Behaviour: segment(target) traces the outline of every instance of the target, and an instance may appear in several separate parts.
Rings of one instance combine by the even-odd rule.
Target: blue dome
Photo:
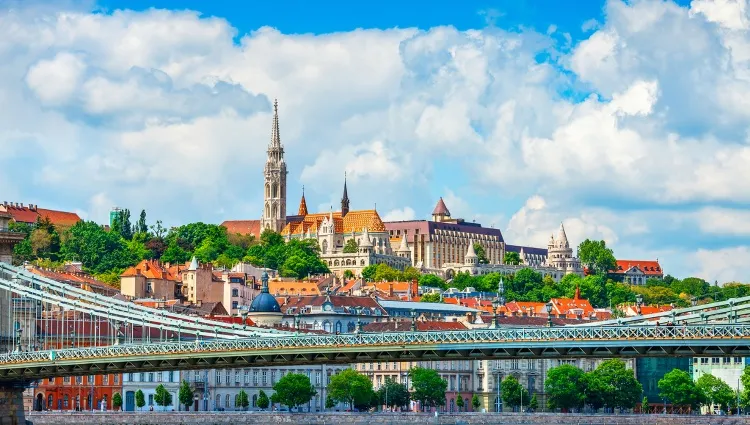
[[[255,312],[260,313],[267,313],[269,312],[280,313],[280,307],[275,297],[265,291],[256,297],[252,302],[249,309],[251,313]]]

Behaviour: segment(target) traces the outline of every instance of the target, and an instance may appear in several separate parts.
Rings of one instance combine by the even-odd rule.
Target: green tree
[[[585,239],[578,247],[577,255],[583,264],[588,268],[591,273],[605,275],[610,271],[615,269],[616,265],[616,261],[612,249],[606,247],[606,242],[602,240],[598,240],[600,241]]]
[[[648,397],[644,396],[641,402],[641,412],[644,413],[649,413],[650,407],[648,399]]]
[[[681,280],[674,280],[670,286],[670,289],[676,294],[687,294],[698,297],[702,297],[710,292],[711,288],[710,284],[703,279],[694,277],[689,277]]]
[[[190,407],[193,403],[194,393],[186,380],[183,380],[180,386],[178,394],[178,399],[179,403],[185,406],[187,412],[190,410]]]
[[[587,400],[590,400],[592,392],[596,394],[596,399],[601,400],[602,405],[610,408],[631,409],[636,406],[642,393],[642,386],[636,379],[633,371],[628,369],[623,361],[616,359],[613,359],[602,362],[595,370],[588,373],[586,381],[587,387]]]
[[[369,397],[373,391],[372,387],[372,383],[368,377],[352,369],[347,369],[331,377],[328,389],[329,396],[335,401],[347,403],[352,409],[359,405],[369,403]]]
[[[160,384],[155,388],[154,401],[158,406],[164,407],[172,405],[172,395],[166,389],[163,384]]]
[[[474,394],[471,401],[472,407],[474,412],[478,411],[481,405],[481,402],[478,395],[476,394]]]
[[[459,394],[458,393],[455,403],[458,408],[459,413],[460,412],[464,409],[462,409],[464,406],[464,402],[462,396]]]
[[[529,393],[518,381],[514,376],[509,375],[501,382],[501,394],[504,405],[514,408],[522,405],[523,400],[530,401]]]
[[[90,221],[80,221],[70,228],[68,237],[61,247],[61,254],[66,260],[75,261],[80,261],[87,270],[93,273],[101,273],[116,269],[123,269],[135,263],[132,258],[124,240],[116,232],[107,232],[97,223]]]
[[[236,402],[237,406],[235,407],[239,407],[244,410],[248,408],[249,404],[248,394],[243,390],[239,390],[241,391],[238,393]]]
[[[535,394],[533,394],[529,402],[528,407],[531,411],[536,411],[534,410],[538,409],[538,402],[537,395]]]
[[[705,396],[705,401],[708,406],[714,405],[719,405],[722,410],[728,410],[729,407],[736,399],[734,390],[724,381],[710,374],[704,374],[696,381],[696,385],[700,391],[702,391]]]
[[[367,281],[373,281],[375,276],[376,268],[376,264],[372,264],[367,266],[362,269],[361,274],[362,278],[366,280]]]
[[[135,402],[136,406],[138,409],[142,409],[145,405],[145,397],[143,392],[140,389],[136,391],[135,396]]]
[[[265,409],[269,407],[269,399],[266,393],[262,390],[260,390],[258,396],[256,403],[257,407],[261,409]]]
[[[678,369],[675,369],[665,374],[663,378],[657,382],[657,386],[660,392],[660,397],[665,398],[674,405],[689,406],[693,409],[696,409],[705,402],[705,394],[696,385],[690,376],[689,373]]]
[[[425,274],[418,277],[418,282],[419,286],[433,287],[435,288],[446,289],[447,287],[446,281],[438,276],[431,274]]]
[[[425,302],[440,303],[444,302],[442,297],[440,293],[425,293],[427,294],[423,294],[420,298],[420,302]]]
[[[445,392],[447,388],[447,382],[441,378],[436,370],[418,367],[414,367],[409,372],[409,376],[411,380],[413,390],[412,395],[412,399],[420,401],[422,407],[435,407],[445,405]]]
[[[336,406],[336,402],[329,394],[326,398],[325,404],[325,408],[327,409],[331,409],[335,407]]]
[[[539,273],[532,269],[527,267],[520,270],[515,274],[513,279],[510,283],[511,290],[519,294],[530,293],[540,289],[544,285],[543,280],[543,276]]]
[[[350,270],[348,269],[344,271],[343,276],[346,279],[353,279],[355,276],[353,272]]]
[[[547,394],[547,407],[551,409],[559,408],[564,409],[579,408],[584,404],[585,398],[585,382],[583,370],[571,365],[561,365],[548,370],[547,377],[545,381],[545,391]]]
[[[359,249],[357,242],[354,238],[347,240],[344,245],[343,250],[344,253],[357,253]]]
[[[180,246],[176,241],[171,241],[173,242],[169,243],[161,256],[161,261],[165,263],[184,263],[190,259],[190,253]]]
[[[504,256],[503,261],[504,264],[513,265],[518,265],[523,264],[523,262],[518,252],[506,251]]]
[[[15,245],[13,249],[13,260],[14,264],[19,265],[25,263],[23,262],[32,261],[35,257],[33,250],[33,245],[28,237]]]
[[[129,240],[133,237],[133,227],[131,223],[131,214],[129,209],[123,209],[116,215],[111,225],[112,225],[111,230],[115,233],[123,237],[124,239]]]
[[[389,407],[398,407],[405,406],[409,403],[410,395],[408,389],[405,385],[398,383],[390,378],[386,378],[384,383],[377,392],[380,404]]]
[[[122,397],[120,393],[115,393],[112,398],[112,402],[113,408],[114,410],[118,410],[121,408],[122,404]]]
[[[273,385],[274,395],[278,403],[288,406],[290,410],[298,406],[309,402],[317,393],[315,389],[311,384],[309,378],[303,374],[294,373],[285,375],[277,383]]]
[[[135,227],[135,232],[144,234],[148,233],[148,226],[146,220],[146,212],[147,211],[143,210],[141,212],[138,220]]]
[[[489,260],[487,259],[485,250],[483,246],[479,243],[474,241],[473,246],[474,250],[477,256],[478,263],[481,264],[488,264]]]

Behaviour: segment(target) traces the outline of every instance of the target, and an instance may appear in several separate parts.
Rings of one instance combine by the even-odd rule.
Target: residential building
[[[33,409],[39,411],[44,410],[69,411],[113,410],[112,397],[118,393],[122,395],[122,374],[95,375],[91,374],[83,376],[70,376],[44,379],[37,382],[36,386],[30,390],[35,394]]]
[[[621,279],[625,283],[632,285],[644,285],[649,278],[663,279],[664,275],[663,270],[657,260],[617,260],[616,265],[616,269],[609,272],[610,276]]]
[[[698,381],[701,376],[708,374],[720,379],[729,385],[729,387],[741,393],[744,391],[744,385],[742,384],[741,377],[747,365],[749,358],[737,356],[703,356],[692,358],[691,370],[694,381]],[[721,407],[717,405],[709,406],[702,406],[702,413],[713,413]]]
[[[7,202],[0,203],[0,213],[5,213],[10,214],[12,220],[18,223],[23,223],[32,226],[36,225],[37,221],[48,219],[54,225],[58,227],[70,227],[82,220],[76,213],[40,208],[35,204],[31,204],[25,205],[21,203]]]
[[[348,333],[355,332],[358,326],[363,327],[369,323],[387,320],[388,316],[386,311],[376,299],[369,297],[346,296],[326,293],[325,295],[311,296],[285,296],[278,297],[283,315],[280,327],[291,329],[302,329],[316,331],[322,331],[330,333]]]
[[[158,411],[174,411],[185,410],[184,406],[180,406],[178,397],[181,380],[179,371],[159,371],[155,372],[124,373],[122,383],[123,405],[123,411],[151,410]],[[163,385],[166,390],[172,395],[172,403],[168,406],[158,406],[154,399],[156,389],[159,385]],[[139,410],[136,404],[135,394],[138,390],[142,391],[144,395],[145,406]]]
[[[260,391],[264,391],[269,398],[274,394],[273,387],[283,376],[292,373],[301,373],[307,375],[317,392],[316,396],[308,403],[300,407],[301,412],[321,412],[325,410],[325,402],[331,377],[349,367],[345,365],[329,365],[324,364],[307,366],[280,366],[228,369],[217,369],[197,371],[182,371],[181,378],[189,383],[194,391],[194,406],[190,410],[199,411],[237,411],[242,409],[238,404],[238,394],[242,389],[248,394],[249,410],[259,410],[257,403]],[[344,410],[344,405],[338,405],[332,410]]]
[[[136,265],[125,270],[121,275],[121,291],[122,295],[132,298],[150,298],[173,299],[177,298],[179,294],[177,290],[177,277],[175,273],[157,261],[155,260],[143,260]]]

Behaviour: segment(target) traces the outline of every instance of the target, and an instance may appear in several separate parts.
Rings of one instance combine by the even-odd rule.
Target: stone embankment
[[[284,424],[317,425],[408,425],[416,424],[455,425],[663,425],[750,425],[750,416],[691,416],[669,415],[600,415],[539,413],[529,414],[502,414],[484,413],[441,414],[436,417],[432,414],[408,413],[390,413],[374,414],[352,413],[300,414],[256,412],[191,413],[187,412],[171,412],[167,413],[151,412],[122,412],[68,413],[28,413],[26,419],[36,425],[220,425],[261,425]]]

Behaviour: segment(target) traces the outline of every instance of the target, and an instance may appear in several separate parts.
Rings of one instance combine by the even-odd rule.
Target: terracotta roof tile
[[[51,223],[57,226],[73,226],[81,220],[77,213],[59,211],[39,208],[37,210],[39,216],[43,219],[48,217]]]
[[[450,213],[442,197],[441,196],[435,207],[432,213],[432,215],[443,215],[450,216]]]
[[[663,271],[658,261],[642,260],[617,260],[617,269],[610,272],[617,274],[623,274],[631,268],[635,267],[644,272],[645,275],[650,276],[659,276],[663,275]]]
[[[337,233],[345,233],[360,232],[365,227],[371,232],[385,232],[386,228],[382,220],[376,210],[358,210],[347,213],[345,217],[341,218],[341,212],[308,214],[303,218],[301,222],[288,223],[281,231],[281,235],[301,235],[306,233],[309,229],[310,233],[316,233],[321,222],[331,214],[333,216],[335,231]]]
[[[220,225],[226,228],[228,234],[253,235],[257,238],[261,237],[260,236],[260,220],[228,220],[230,221],[225,221]]]
[[[141,275],[148,279],[155,279],[176,281],[177,277],[161,265],[158,261],[150,260],[142,260],[140,263],[125,270],[121,275],[121,277],[129,277]]]

